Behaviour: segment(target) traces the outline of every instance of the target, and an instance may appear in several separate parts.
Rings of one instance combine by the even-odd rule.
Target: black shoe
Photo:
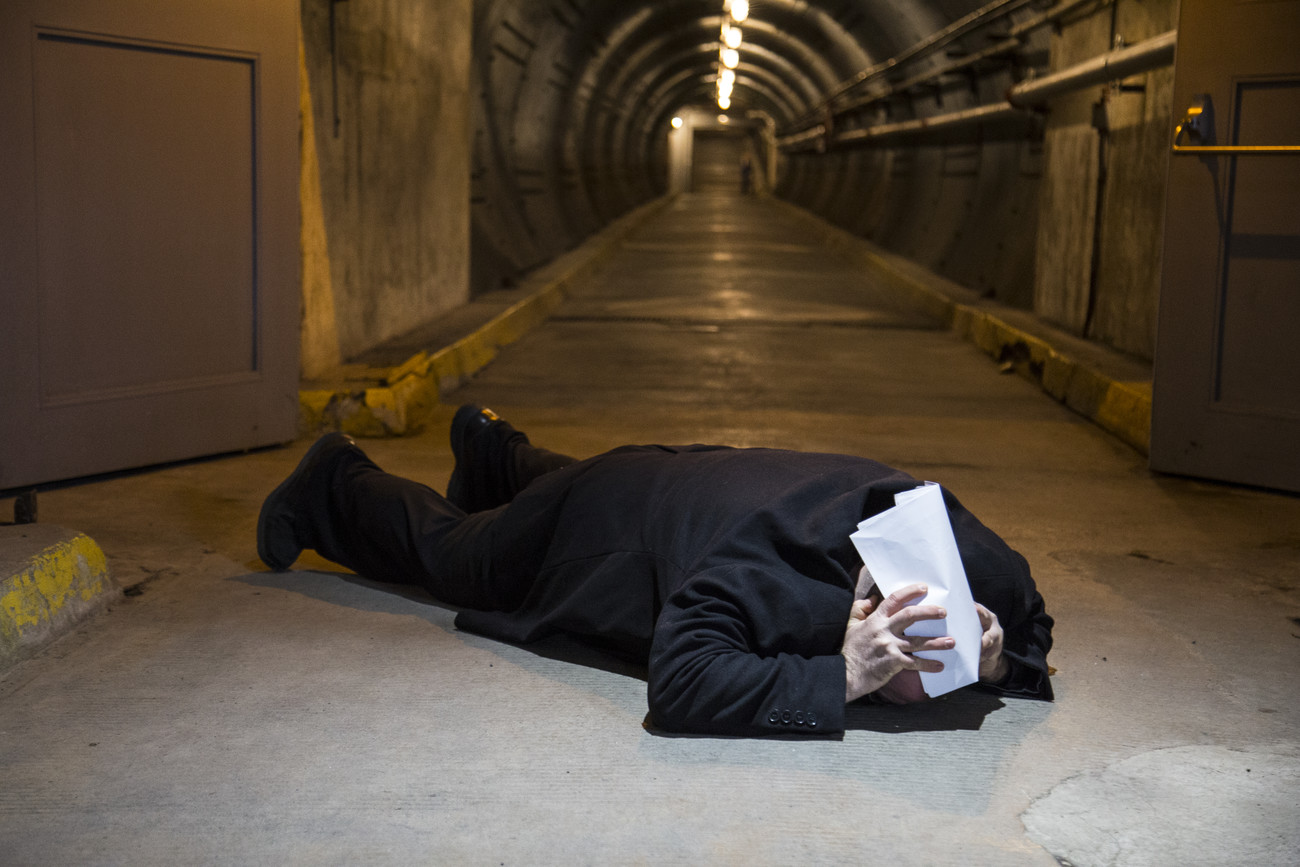
[[[456,464],[448,483],[446,499],[463,511],[469,513],[486,510],[500,504],[495,492],[499,485],[484,477],[485,458],[491,450],[479,439],[483,433],[495,427],[512,434],[515,430],[491,410],[474,404],[467,404],[460,407],[454,415],[450,429],[450,443]]]
[[[307,492],[317,471],[330,465],[341,451],[355,447],[354,439],[344,434],[332,433],[323,436],[314,443],[291,474],[268,495],[261,508],[257,526],[257,548],[260,559],[268,566],[277,571],[287,570],[308,545],[298,521]]]

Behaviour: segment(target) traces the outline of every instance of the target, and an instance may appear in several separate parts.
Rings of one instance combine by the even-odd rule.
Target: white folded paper
[[[912,636],[952,636],[957,643],[953,651],[921,651],[915,655],[943,661],[945,668],[939,673],[919,672],[925,694],[933,698],[977,681],[982,630],[960,558],[940,486],[927,481],[926,485],[895,495],[895,506],[860,523],[850,537],[875,583],[885,597],[909,584],[922,583],[928,587],[927,596],[910,604],[936,604],[946,608],[947,619],[918,621],[905,632]]]

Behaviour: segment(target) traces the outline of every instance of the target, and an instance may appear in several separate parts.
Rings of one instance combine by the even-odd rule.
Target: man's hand
[[[981,681],[997,683],[1005,679],[1009,671],[1009,663],[1003,655],[1003,631],[995,614],[977,602],[975,605],[983,631],[981,641],[979,675]]]
[[[950,637],[909,637],[904,631],[918,621],[944,619],[947,611],[936,605],[910,605],[910,601],[924,596],[928,590],[924,585],[916,584],[904,588],[892,594],[877,606],[872,598],[853,602],[842,650],[846,663],[846,702],[882,688],[902,671],[920,671],[937,672],[943,670],[943,662],[913,656],[918,651],[949,650],[955,648],[955,640]],[[998,654],[1000,658],[1001,634],[998,630]]]

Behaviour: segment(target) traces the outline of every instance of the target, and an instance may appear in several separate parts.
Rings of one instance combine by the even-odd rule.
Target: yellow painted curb
[[[300,391],[300,432],[307,436],[335,430],[359,437],[399,436],[417,432],[432,409],[439,405],[442,394],[454,390],[495,359],[501,348],[514,342],[544,322],[564,300],[571,286],[603,264],[626,236],[669,203],[673,197],[667,195],[621,217],[582,246],[534,274],[527,283],[537,284],[534,291],[465,337],[432,353],[422,351],[381,375],[374,384],[350,389],[304,389]]]
[[[901,267],[871,249],[869,243],[788,202],[773,200],[820,233],[833,249],[890,278],[890,285],[906,302],[979,347],[985,353],[1038,385],[1048,394],[1145,455],[1149,453],[1152,383],[1116,380],[1053,346],[1051,342],[1013,325],[997,315],[994,310],[962,303],[929,285],[906,265]],[[925,271],[921,265],[915,265],[916,271]]]
[[[76,533],[31,555],[23,566],[9,575],[0,576],[0,664],[8,664],[54,638],[64,630],[104,605],[117,591],[103,551],[89,536]]]

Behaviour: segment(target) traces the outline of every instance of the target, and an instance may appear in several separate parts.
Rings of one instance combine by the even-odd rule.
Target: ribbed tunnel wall
[[[883,147],[781,156],[777,168],[776,194],[982,293],[1134,354],[1150,357],[1154,338],[1165,145],[1171,72],[1161,69],[1125,79],[1123,88],[1099,84],[1065,96],[1022,118]],[[672,115],[693,104],[716,112],[712,81],[722,0],[551,0],[489,0],[475,4],[473,80],[474,128],[472,292],[482,292],[566,249],[610,219],[667,189],[665,143]],[[862,70],[898,55],[985,4],[969,0],[755,0],[747,22],[731,115],[741,119],[760,111],[780,131],[796,130],[834,88]],[[1056,8],[1074,7],[1050,23],[1022,34],[1017,49],[835,118],[836,130],[941,114],[999,101],[1017,83],[1174,28],[1175,0],[1118,0],[1086,3],[1001,3],[1010,12],[879,79],[881,83],[922,74],[1004,38],[1010,29]]]
[[[482,291],[556,254],[604,223],[667,189],[666,138],[671,117],[687,105],[711,106],[718,34],[723,17],[722,0],[661,0],[653,2],[489,0],[475,4],[473,85],[474,109],[473,185],[474,291]],[[735,115],[743,119],[747,109],[760,109],[779,122],[808,109],[824,90],[868,63],[870,56],[846,28],[863,21],[854,3],[840,3],[842,22],[818,6],[798,0],[771,0],[756,7],[746,32],[746,57],[753,59],[739,74]],[[891,20],[903,17],[891,8]]]
[[[1008,119],[848,150],[790,138],[824,124],[836,134],[1001,102],[1009,87],[1174,29],[1178,0],[753,0],[729,115],[749,131],[751,149],[761,158],[776,152],[773,193],[988,296],[1036,312],[1048,321],[1144,358],[1153,350],[1172,71],[1166,63],[1111,84],[1093,84]],[[472,297],[499,287],[577,244],[621,213],[669,191],[669,120],[683,111],[714,115],[721,0],[304,0],[304,28],[321,164],[324,221],[343,359]],[[453,279],[459,255],[452,242],[417,243],[459,220],[467,224],[469,263],[463,284]],[[909,58],[915,48],[983,7],[998,13]],[[1012,48],[963,66],[965,60],[1012,37]],[[879,73],[854,89],[842,86],[871,67]],[[468,205],[453,177],[468,174]],[[331,92],[343,116],[332,122]]]

